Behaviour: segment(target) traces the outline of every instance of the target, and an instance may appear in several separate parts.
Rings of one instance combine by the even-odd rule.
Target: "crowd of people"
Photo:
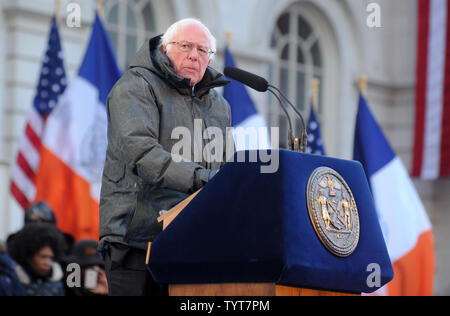
[[[5,242],[0,242],[0,296],[87,296],[108,295],[108,287],[104,267],[104,263],[97,250],[98,242],[94,240],[82,240],[77,242],[69,235],[62,232],[57,228],[54,213],[48,204],[44,202],[37,202],[29,207],[25,212],[24,227],[17,232],[10,235]],[[68,278],[72,278],[75,282],[67,282]]]

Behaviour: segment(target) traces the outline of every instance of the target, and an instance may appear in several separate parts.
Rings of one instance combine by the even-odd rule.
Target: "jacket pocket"
[[[151,242],[162,230],[162,223],[157,222],[158,215],[156,211],[157,208],[149,197],[148,192],[139,191],[136,195],[136,202],[134,206],[134,210],[132,211],[126,233],[123,240],[128,243],[135,242]]]
[[[138,192],[136,198],[136,202],[135,204],[128,223],[126,233],[124,237],[124,241],[129,243],[130,239],[132,239],[138,237],[136,236],[138,232],[142,227],[143,223],[145,220],[145,209],[143,209],[143,206],[141,202],[142,196],[142,192]]]
[[[105,164],[104,171],[104,176],[111,181],[115,183],[117,183],[124,179],[125,176],[126,166],[125,164],[118,162],[108,162]]]

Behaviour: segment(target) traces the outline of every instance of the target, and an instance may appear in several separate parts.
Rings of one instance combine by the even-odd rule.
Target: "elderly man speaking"
[[[199,20],[185,19],[172,24],[162,37],[158,36],[145,43],[133,60],[128,70],[112,89],[107,101],[108,129],[108,146],[103,176],[100,204],[100,249],[104,255],[110,295],[165,295],[165,291],[155,283],[145,268],[145,251],[147,243],[153,240],[162,231],[162,225],[156,221],[160,211],[169,209],[203,186],[213,177],[224,162],[194,162],[194,149],[191,159],[176,160],[172,158],[171,149],[178,140],[171,137],[173,130],[178,127],[188,128],[192,136],[198,135],[191,143],[204,144],[203,136],[194,132],[194,120],[201,119],[203,131],[210,127],[218,127],[226,136],[226,128],[231,125],[231,114],[229,104],[213,88],[224,86],[229,83],[222,74],[209,67],[216,50],[216,41],[208,29]]]

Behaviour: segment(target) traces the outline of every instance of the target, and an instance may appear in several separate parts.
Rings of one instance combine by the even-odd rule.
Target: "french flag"
[[[47,201],[54,211],[57,219],[58,226],[63,232],[73,235],[76,240],[85,239],[99,239],[99,201],[103,166],[105,159],[107,144],[107,119],[105,103],[110,90],[121,75],[110,41],[98,15],[96,15],[92,33],[85,56],[76,78],[70,84],[60,98],[57,106],[48,117],[42,142],[42,149],[40,166],[36,178],[36,200],[42,200]]]
[[[364,98],[360,95],[355,134],[354,159],[361,162],[365,170],[372,191],[379,220],[394,269],[394,277],[393,281],[377,292],[381,295],[408,296],[429,296],[433,294],[433,283],[435,259],[432,227],[425,210],[405,167],[392,149],[379,126],[370,111]]]

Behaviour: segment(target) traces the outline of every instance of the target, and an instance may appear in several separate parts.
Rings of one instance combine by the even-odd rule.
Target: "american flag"
[[[412,176],[430,180],[450,176],[450,0],[418,0],[418,9],[417,46],[416,97],[415,136]]]
[[[60,39],[57,23],[55,17],[52,20],[47,49],[43,62],[36,94],[34,100],[33,105],[28,115],[24,134],[21,139],[17,159],[12,168],[10,191],[13,196],[25,210],[34,200],[36,192],[35,182],[40,160],[41,140],[44,130],[46,119],[58,103],[58,99],[65,89],[67,84]]]
[[[308,133],[307,141],[307,145],[306,152],[308,153],[320,155],[325,155],[325,152],[323,144],[319,122],[316,117],[315,112],[312,105],[311,107],[310,114],[308,123],[307,128],[307,135]]]

